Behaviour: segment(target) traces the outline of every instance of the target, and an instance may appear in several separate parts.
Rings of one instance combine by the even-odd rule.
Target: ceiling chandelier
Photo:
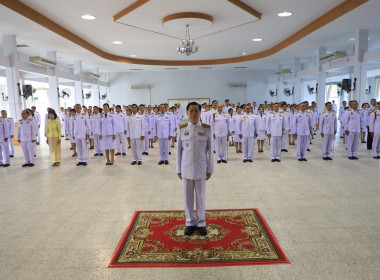
[[[189,25],[186,25],[186,30],[185,39],[181,41],[181,44],[178,48],[177,46],[177,51],[181,53],[185,53],[188,56],[193,53],[197,52],[199,47],[198,46],[194,46],[195,42],[196,41],[191,40],[190,37],[189,29]]]

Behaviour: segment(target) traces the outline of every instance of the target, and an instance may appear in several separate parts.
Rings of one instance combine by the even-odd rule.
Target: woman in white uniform
[[[106,156],[106,165],[113,165],[114,161],[115,141],[116,136],[115,129],[115,122],[114,117],[110,112],[109,104],[105,103],[103,106],[104,113],[100,121],[100,132],[99,139],[102,140],[103,148],[105,152]],[[111,159],[110,157],[111,154]]]
[[[233,117],[232,120],[234,132],[233,136],[233,140],[235,145],[236,151],[236,153],[242,153],[242,139],[240,139],[238,133],[237,135],[236,131],[239,131],[237,127],[239,124],[241,120],[242,115],[241,114],[242,109],[241,107],[237,107],[236,109],[236,113]]]
[[[258,135],[256,139],[257,139],[258,148],[258,152],[263,152],[263,146],[267,136],[266,133],[266,116],[264,113],[264,108],[262,107],[260,107],[258,111],[257,120],[257,131]]]

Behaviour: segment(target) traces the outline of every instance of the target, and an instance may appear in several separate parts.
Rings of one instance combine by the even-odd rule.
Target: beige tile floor
[[[380,279],[380,160],[374,160],[363,144],[359,145],[359,161],[348,161],[340,138],[336,142],[334,162],[322,161],[320,154],[321,143],[319,137],[313,142],[307,163],[296,161],[295,146],[291,146],[288,153],[284,153],[282,163],[270,163],[267,145],[264,153],[254,153],[254,163],[242,163],[241,154],[235,154],[233,148],[229,148],[229,164],[216,164],[214,174],[207,186],[207,209],[234,208],[258,208],[270,226],[292,263],[288,265],[194,268],[110,269],[106,268],[116,246],[135,210],[164,210],[183,209],[183,199],[181,183],[175,173],[175,153],[174,149],[169,166],[158,166],[157,144],[144,159],[143,166],[130,166],[131,150],[127,151],[127,157],[117,157],[115,166],[104,166],[104,158],[90,156],[88,167],[76,167],[66,140],[62,147],[62,165],[56,169],[50,166],[47,145],[39,146],[35,168],[21,168],[23,160],[20,148],[16,146],[16,157],[9,168],[0,168],[0,279],[8,280],[27,279],[224,279]]]

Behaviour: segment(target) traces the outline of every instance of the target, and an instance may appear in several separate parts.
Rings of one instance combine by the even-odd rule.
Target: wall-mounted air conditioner
[[[151,85],[149,84],[145,85],[131,85],[131,89],[151,89]]]
[[[37,56],[32,56],[34,57],[29,57],[29,62],[31,62],[31,63],[47,67],[52,68],[56,65],[56,62],[52,60],[45,58],[44,58]]]
[[[320,61],[327,60],[325,61],[330,61],[342,58],[347,57],[347,52],[345,51],[337,51],[335,52],[334,52],[330,54],[325,55],[319,58]]]
[[[231,88],[246,88],[247,86],[247,84],[245,83],[228,83],[228,87]]]

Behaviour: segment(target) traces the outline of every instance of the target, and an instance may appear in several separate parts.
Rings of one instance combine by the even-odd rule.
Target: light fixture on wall
[[[8,101],[9,98],[7,94],[6,96],[4,92],[2,92],[2,97],[3,101]]]
[[[190,39],[189,25],[186,25],[186,28],[185,39],[181,41],[181,44],[177,49],[178,52],[186,54],[187,56],[198,51],[199,47],[194,45],[195,43],[195,41]]]

